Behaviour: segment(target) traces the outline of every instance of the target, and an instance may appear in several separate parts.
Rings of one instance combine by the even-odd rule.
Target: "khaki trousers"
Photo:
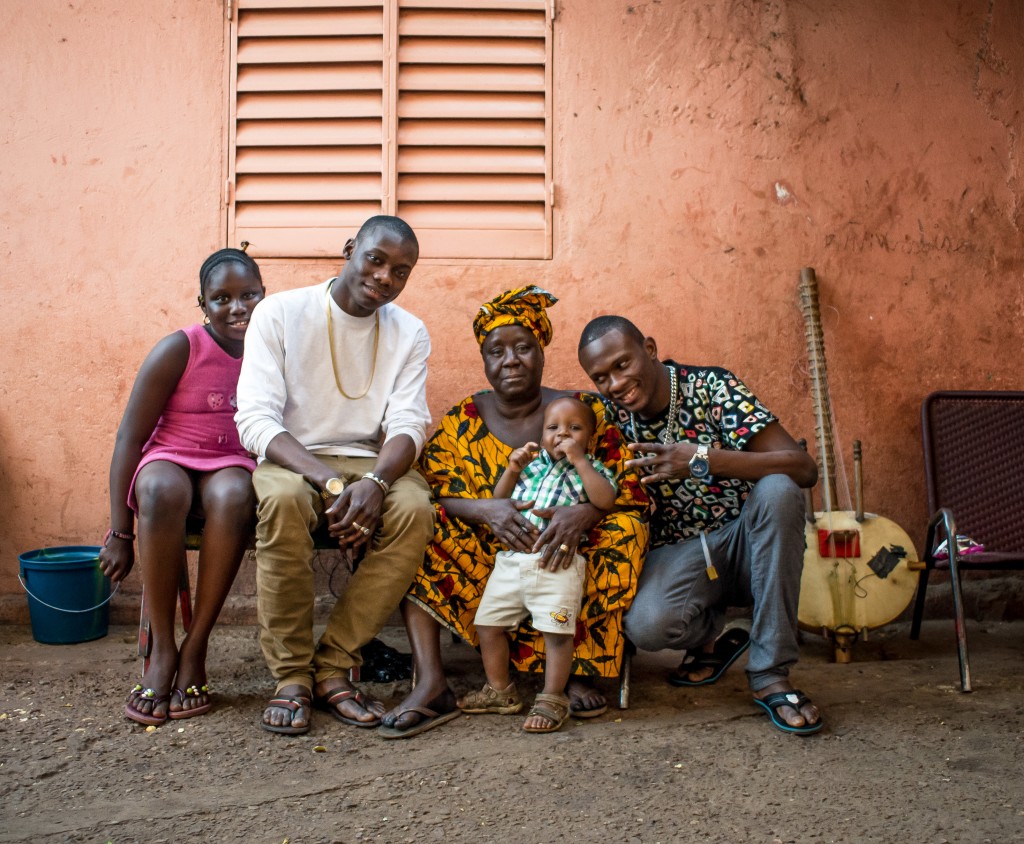
[[[324,507],[318,491],[301,476],[266,460],[254,471],[253,482],[258,500],[256,540],[257,602],[261,645],[268,667],[277,683],[276,690],[295,683],[308,688],[331,677],[344,676],[351,667],[361,664],[360,647],[377,635],[406,592],[424,556],[426,545],[432,536],[434,512],[425,480],[413,469],[395,481],[385,499],[380,525],[372,544],[332,610],[325,631],[318,643],[314,643],[313,620],[315,593],[312,563],[314,550],[313,532],[321,521]],[[317,455],[348,484],[374,468],[374,458]]]

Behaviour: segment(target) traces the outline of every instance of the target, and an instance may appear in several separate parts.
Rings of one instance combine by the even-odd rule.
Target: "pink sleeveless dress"
[[[137,513],[135,482],[142,467],[156,460],[165,460],[190,470],[209,472],[236,466],[253,472],[256,463],[241,444],[234,422],[236,407],[236,388],[241,366],[241,359],[235,359],[220,347],[201,323],[182,329],[190,344],[189,360],[176,388],[170,397],[152,435],[143,448],[143,455],[131,484],[128,503]]]

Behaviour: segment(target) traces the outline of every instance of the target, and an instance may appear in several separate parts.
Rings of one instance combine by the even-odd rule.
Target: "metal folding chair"
[[[972,691],[961,584],[961,572],[972,569],[1001,570],[1024,569],[1024,391],[939,391],[926,397],[922,406],[922,438],[930,518],[923,558],[926,567],[920,576],[910,635],[913,640],[919,637],[929,575],[933,569],[948,569],[950,573],[962,692]],[[967,536],[985,549],[964,554],[958,547],[957,536]],[[947,554],[936,553],[944,541]]]

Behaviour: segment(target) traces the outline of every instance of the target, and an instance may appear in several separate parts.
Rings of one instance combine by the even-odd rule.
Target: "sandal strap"
[[[469,692],[464,701],[469,707],[475,707],[495,705],[500,706],[512,706],[521,702],[517,687],[513,681],[504,689],[497,689],[485,682],[482,689]]]
[[[414,713],[419,714],[427,718],[433,718],[438,717],[440,713],[424,706],[410,706],[398,709],[393,712],[396,720],[409,713]]]
[[[130,690],[129,697],[135,695],[134,700],[143,700],[155,703],[160,703],[169,700],[171,696],[171,691],[163,695],[158,695],[155,689],[151,688],[143,688],[138,684]]]
[[[367,697],[360,690],[348,689],[338,689],[333,692],[328,694],[321,700],[329,706],[334,707],[347,700],[351,700],[365,709],[367,709],[365,702]]]
[[[725,664],[726,660],[717,656],[712,653],[709,654],[701,653],[697,654],[687,655],[676,670],[680,674],[688,674],[706,668],[716,669],[720,668]]]
[[[307,708],[311,706],[311,702],[310,698],[304,697],[290,697],[286,698],[280,697],[269,700],[265,708],[273,707],[287,709],[293,714],[301,708]]]
[[[798,709],[811,701],[802,691],[794,689],[793,691],[772,693],[764,698],[760,699],[763,704],[773,709],[783,706],[787,706],[796,709]]]
[[[570,710],[570,699],[564,695],[552,695],[540,693],[535,696],[535,702],[529,713],[529,716],[539,716],[556,723],[563,722]]]

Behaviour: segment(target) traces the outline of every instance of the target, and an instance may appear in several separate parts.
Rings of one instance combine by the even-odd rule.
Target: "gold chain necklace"
[[[375,312],[374,346],[371,370],[368,382],[362,393],[357,396],[352,396],[347,393],[342,385],[337,368],[333,334],[333,325],[331,309],[331,289],[336,278],[330,281],[327,288],[326,311],[329,340],[332,368],[337,388],[344,397],[350,400],[357,400],[366,396],[371,388],[376,366],[379,341],[379,308]]]

